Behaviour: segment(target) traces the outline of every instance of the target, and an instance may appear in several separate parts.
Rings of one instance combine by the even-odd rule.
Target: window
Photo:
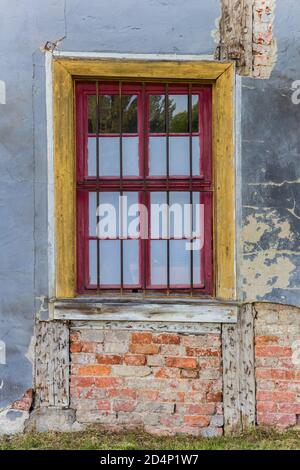
[[[177,57],[161,60],[151,56],[145,58],[104,57],[96,53],[93,58],[78,54],[74,57],[59,54],[52,57],[52,70],[48,67],[47,78],[53,81],[53,149],[50,140],[48,153],[49,185],[48,189],[49,203],[49,290],[56,299],[75,298],[78,294],[102,292],[110,285],[118,294],[122,286],[121,280],[112,279],[112,284],[101,285],[101,271],[98,289],[90,275],[88,241],[89,192],[100,193],[122,192],[145,194],[172,193],[200,193],[200,197],[208,195],[204,204],[205,231],[210,231],[210,237],[205,235],[204,250],[208,254],[212,246],[205,248],[205,243],[213,238],[213,281],[208,289],[207,273],[212,271],[206,268],[207,254],[201,265],[205,272],[197,289],[194,284],[197,279],[193,279],[193,292],[210,293],[217,299],[228,301],[236,300],[236,281],[235,258],[236,245],[235,204],[234,123],[234,64],[229,62],[193,60]],[[150,88],[158,82],[163,90],[157,96],[165,96],[167,83],[169,97],[182,94],[170,89],[177,83],[188,88],[191,83],[193,94],[199,86],[199,95],[209,88],[212,96],[211,117],[212,137],[211,141],[213,177],[210,176],[209,157],[204,157],[209,141],[206,134],[210,132],[208,111],[211,99],[205,107],[199,105],[200,162],[205,166],[191,177],[187,173],[185,156],[180,162],[181,174],[176,176],[178,170],[169,165],[169,174],[144,174],[145,165],[130,175],[136,162],[133,152],[123,147],[126,133],[132,142],[138,137],[138,165],[143,164],[143,157],[149,162],[149,156],[140,147],[153,137],[153,143],[158,144],[165,137],[169,144],[169,158],[171,154],[170,140],[173,135],[174,123],[168,122],[169,132],[160,128],[156,140],[155,129],[162,124],[162,114],[155,111],[150,130],[146,125],[147,110],[145,106]],[[116,86],[116,90],[106,96],[120,96],[120,81],[122,97],[125,85],[137,86],[138,90],[128,95],[137,95],[137,132],[131,127],[127,133],[113,127],[115,120],[108,118],[112,106],[105,98],[102,118],[106,116],[103,127],[96,131],[96,150],[105,131],[110,135],[112,145],[114,137],[122,137],[122,166],[125,153],[131,154],[120,174],[116,176],[118,163],[112,175],[88,174],[88,136],[93,137],[93,130],[88,128],[88,108],[83,102],[91,95],[97,98],[97,80],[98,84],[98,105],[101,100],[103,84]],[[144,249],[151,243],[139,238],[138,243],[143,255],[139,257],[138,283],[125,286],[123,273],[123,293],[134,290],[151,290],[149,278],[151,254]],[[191,277],[186,276],[184,286],[169,276],[170,292],[184,292],[190,290]],[[161,161],[155,157],[156,151],[151,161],[153,173],[160,173]],[[188,137],[190,144],[195,128],[185,134],[184,127],[179,127],[178,138]],[[159,290],[168,291],[168,279],[162,278],[162,285],[155,285],[155,293]],[[171,257],[171,238],[168,243],[163,243],[169,245],[169,261]],[[103,167],[99,152],[99,171]],[[49,136],[52,132],[51,121],[49,121]],[[175,121],[176,127],[181,119],[177,117]],[[78,249],[81,242],[83,249]],[[110,167],[105,171],[112,172]],[[162,261],[159,254],[157,260]],[[76,171],[77,164],[80,171]]]
[[[77,287],[79,293],[96,293],[104,290],[116,290],[122,293],[131,292],[161,291],[169,294],[181,292],[212,294],[212,207],[211,86],[199,86],[194,84],[106,82],[76,82],[77,190]]]

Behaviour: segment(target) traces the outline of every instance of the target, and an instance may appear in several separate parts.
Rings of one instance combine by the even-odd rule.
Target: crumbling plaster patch
[[[221,6],[221,17],[216,19],[216,29],[212,30],[211,34],[218,46],[215,55],[217,59],[224,60],[234,60],[236,63],[236,69],[238,74],[255,78],[264,79],[270,78],[271,73],[277,60],[277,42],[273,35],[273,27],[275,15],[276,0],[220,0]]]
[[[276,209],[270,209],[251,214],[245,218],[242,230],[243,258],[242,262],[243,284],[244,295],[248,299],[262,299],[274,289],[285,289],[289,288],[292,275],[297,267],[293,262],[293,255],[297,254],[289,246],[295,236],[292,231],[289,221],[281,217]]]

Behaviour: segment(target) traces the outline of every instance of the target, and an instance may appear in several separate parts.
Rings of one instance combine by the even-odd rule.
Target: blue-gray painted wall
[[[213,54],[215,45],[212,35],[216,20],[220,15],[219,0],[101,0],[89,0],[85,2],[77,0],[52,0],[21,2],[17,0],[2,0],[0,26],[0,79],[6,82],[6,103],[0,105],[0,338],[6,345],[6,365],[0,365],[0,409],[19,397],[32,385],[31,343],[35,314],[40,308],[42,298],[48,296],[47,261],[47,157],[44,54],[40,49],[48,41],[54,41],[65,36],[59,48],[66,51],[97,51],[104,52]],[[293,105],[291,99],[291,85],[294,80],[300,79],[300,29],[300,3],[296,0],[277,0],[275,34],[278,44],[278,59],[270,80],[242,79],[242,124],[241,178],[242,196],[237,199],[242,208],[243,226],[241,254],[238,258],[241,290],[240,297],[253,300],[253,296],[272,301],[300,305],[300,260],[299,243],[300,231],[299,182],[289,183],[300,179],[300,106]],[[248,236],[255,224],[261,231],[261,238]],[[279,185],[285,180],[290,182]]]

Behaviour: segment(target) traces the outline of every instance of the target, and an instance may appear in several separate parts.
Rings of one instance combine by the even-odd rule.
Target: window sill
[[[175,322],[212,323],[237,323],[238,302],[224,302],[216,300],[206,299],[153,298],[149,299],[123,298],[118,298],[106,297],[101,299],[93,297],[79,297],[81,298],[54,300],[50,302],[53,320],[76,321],[132,321]]]

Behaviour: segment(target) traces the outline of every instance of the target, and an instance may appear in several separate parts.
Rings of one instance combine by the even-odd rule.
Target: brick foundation
[[[300,424],[300,316],[299,309],[290,307],[259,304],[256,308],[255,335],[255,360],[257,424],[263,426],[273,426],[279,428],[286,428]]]
[[[102,321],[62,321],[40,322],[37,328],[36,365],[34,409],[27,429],[76,429],[96,423],[107,429],[142,428],[149,432],[159,434],[183,434],[214,436],[246,430],[256,425],[274,427],[280,430],[300,425],[300,308],[274,304],[256,303],[244,305],[231,322],[226,316],[223,323],[130,322]],[[15,411],[31,407],[32,393],[28,392],[22,400],[14,403]]]
[[[188,433],[195,435],[214,436],[223,434],[221,347],[220,334],[210,334],[188,335],[172,333],[154,333],[146,331],[124,331],[83,329],[72,331],[70,340],[71,360],[71,406],[77,410],[77,421],[83,423],[100,423],[108,428],[133,427],[143,426],[149,432],[163,434]]]

